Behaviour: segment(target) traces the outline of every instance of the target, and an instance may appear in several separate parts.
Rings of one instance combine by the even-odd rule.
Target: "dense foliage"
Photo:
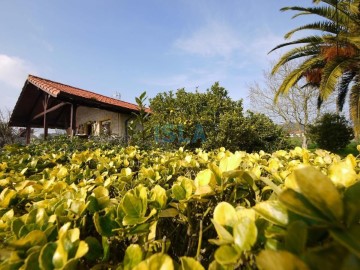
[[[6,144],[11,144],[15,142],[18,137],[17,132],[14,128],[9,126],[9,124],[10,112],[5,112],[1,110],[0,111],[0,147],[4,146]]]
[[[171,91],[158,94],[150,101],[150,107],[152,111],[144,130],[152,130],[148,133],[154,135],[148,139],[157,147],[161,147],[167,149],[176,149],[180,146],[186,146],[190,149],[195,149],[198,147],[205,149],[212,149],[224,147],[232,151],[239,149],[250,152],[262,150],[269,151],[285,148],[287,145],[284,132],[266,116],[262,114],[256,114],[251,112],[243,113],[242,101],[235,101],[230,98],[227,91],[216,82],[210,89],[203,93],[197,92],[193,93],[187,92],[183,89],[178,90],[175,94]]]
[[[337,151],[344,148],[348,145],[350,141],[353,137],[353,131],[349,123],[344,116],[341,116],[337,114],[333,114],[327,113],[317,120],[314,124],[309,126],[309,130],[308,130],[311,140],[317,144],[319,148],[325,149],[331,151]]]
[[[241,151],[231,152],[222,148],[209,152],[198,149],[192,153],[181,148],[175,151],[152,150],[147,152],[135,147],[124,148],[89,141],[59,140],[25,147],[10,145],[3,148],[0,155],[0,269],[131,269],[269,269],[360,269],[360,209],[359,159],[351,155],[343,159],[326,151],[318,150],[314,153],[298,148],[288,152],[282,150],[269,154],[262,151],[250,154]]]

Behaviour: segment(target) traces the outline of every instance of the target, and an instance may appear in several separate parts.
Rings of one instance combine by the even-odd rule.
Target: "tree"
[[[336,151],[341,149],[345,147],[350,141],[353,137],[353,133],[348,121],[346,120],[344,116],[340,116],[336,114],[327,113],[317,120],[315,124],[309,126],[309,134],[311,139],[317,143],[318,147],[331,151]]]
[[[146,124],[148,121],[150,114],[149,110],[146,108],[145,104],[147,100],[146,91],[144,91],[140,96],[135,98],[136,102],[138,106],[138,112],[133,114],[128,125],[128,133],[125,139],[129,144],[136,144],[142,148],[148,148],[152,146],[149,144],[151,136],[151,130]]]
[[[241,100],[235,101],[230,98],[226,89],[216,83],[209,89],[203,93],[196,91],[195,93],[187,92],[183,89],[179,89],[176,93],[168,92],[160,93],[150,100],[150,106],[152,113],[146,126],[152,128],[154,135],[153,141],[155,141],[157,147],[174,148],[185,145],[189,148],[194,149],[200,147],[207,149],[214,149],[222,147],[232,150],[256,151],[261,150],[269,151],[285,147],[283,139],[285,135],[280,128],[264,115],[250,113],[244,114]]]
[[[320,109],[318,106],[318,93],[310,86],[301,87],[299,84],[295,84],[289,91],[287,95],[279,96],[277,101],[275,104],[274,99],[283,80],[286,78],[293,68],[293,63],[286,63],[281,67],[277,73],[273,75],[268,71],[264,72],[265,85],[263,87],[256,83],[250,86],[249,91],[249,96],[251,104],[251,108],[256,111],[264,113],[276,122],[286,127],[290,127],[302,132],[302,147],[307,148],[308,141],[307,128],[312,123],[320,116]],[[322,104],[322,110],[327,110],[330,106],[331,102],[333,102],[334,96]]]
[[[285,11],[291,10],[299,12],[294,17],[305,15],[315,15],[323,19],[322,20],[301,26],[292,30],[285,35],[285,38],[290,38],[295,32],[306,30],[310,30],[319,32],[319,34],[303,37],[294,41],[284,43],[275,47],[272,51],[288,46],[296,46],[283,55],[273,69],[272,72],[274,74],[286,63],[295,59],[302,59],[302,62],[293,69],[283,81],[278,90],[277,95],[283,94],[287,94],[291,88],[302,78],[306,78],[307,84],[319,89],[320,97],[323,100],[327,99],[333,92],[338,92],[337,99],[338,109],[342,110],[346,96],[350,96],[350,116],[354,125],[354,130],[357,137],[360,133],[360,60],[360,13],[359,9],[360,5],[360,0],[312,0],[317,6],[309,7],[302,7],[298,6],[286,7],[280,10]]]
[[[1,110],[0,111],[0,147],[2,147],[6,144],[11,144],[15,142],[17,136],[16,134],[16,130],[12,127],[9,126],[9,121],[11,113],[8,110],[6,113]]]

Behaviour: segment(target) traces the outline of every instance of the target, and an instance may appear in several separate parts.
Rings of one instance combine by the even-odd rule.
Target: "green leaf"
[[[119,224],[115,221],[116,217],[116,210],[113,208],[109,209],[107,209],[107,211],[104,216],[100,216],[98,211],[95,213],[93,217],[94,224],[97,231],[100,235],[108,237],[113,236],[114,234],[113,230],[119,228]]]
[[[101,258],[103,254],[102,246],[98,240],[94,237],[90,236],[84,240],[87,244],[89,249],[85,256],[86,259],[90,261],[95,261]]]
[[[26,236],[18,240],[11,242],[10,245],[19,249],[27,249],[37,245],[40,246],[42,246],[46,244],[47,242],[47,238],[44,232],[39,230],[36,230],[29,232]]]
[[[246,217],[243,217],[238,223],[234,225],[233,229],[233,233],[234,239],[235,244],[240,250],[245,251],[251,250],[252,247],[256,241],[257,237],[257,228],[255,222],[255,221],[250,218]]]
[[[68,175],[68,171],[67,168],[63,167],[61,167],[58,172],[57,175],[57,177],[59,180],[64,178]]]
[[[16,196],[16,191],[8,188],[5,188],[0,194],[0,208],[8,208],[11,203]]]
[[[76,259],[78,259],[86,255],[89,249],[89,247],[85,241],[80,241],[77,248],[76,253],[74,257]]]
[[[345,214],[346,224],[349,226],[359,221],[360,219],[360,206],[359,208],[360,202],[360,182],[357,182],[357,183],[347,188],[344,194],[344,198]]]
[[[236,211],[234,207],[230,204],[226,202],[221,202],[215,207],[214,214],[214,221],[223,226],[228,226],[232,227],[235,222],[237,221],[236,216]]]
[[[286,251],[284,251],[262,250],[256,259],[257,265],[260,270],[309,270],[308,266],[296,256]]]
[[[222,184],[222,173],[217,165],[213,162],[214,163],[209,163],[208,166],[210,170],[214,173],[216,180],[217,184],[220,185]]]
[[[303,255],[304,261],[308,264],[309,268],[316,270],[330,269],[339,270],[337,269],[348,270],[352,267],[346,268],[342,268],[342,265],[349,255],[355,256],[348,252],[348,250],[335,242],[331,244],[326,245],[310,249],[307,249],[306,253]],[[354,268],[357,269],[359,268]]]
[[[360,225],[356,224],[355,223],[352,227],[345,229],[347,230],[335,229],[331,229],[330,231],[330,235],[339,243],[348,249],[348,250],[359,258],[360,258]]]
[[[209,186],[215,186],[216,184],[215,176],[211,170],[210,169],[206,169],[201,171],[197,174],[197,175],[194,181],[196,187]]]
[[[108,189],[102,186],[100,186],[96,187],[93,191],[93,195],[94,193],[95,198],[107,197],[109,196],[109,192]]]
[[[21,228],[25,225],[24,222],[19,218],[17,218],[13,220],[11,224],[11,230],[14,235],[18,238],[20,238],[20,232]]]
[[[216,260],[218,263],[223,265],[236,264],[240,258],[241,256],[241,252],[234,247],[229,245],[222,245],[224,246],[220,246],[215,252],[214,256]]]
[[[307,238],[307,225],[302,221],[296,221],[291,223],[288,227],[287,232],[285,239],[285,245],[286,249],[292,253],[299,255],[301,255],[305,250]]]
[[[286,189],[280,194],[279,199],[287,208],[293,212],[305,217],[306,217],[322,222],[327,222],[327,218],[320,212],[301,194],[296,192],[291,189]]]
[[[53,256],[57,247],[57,244],[53,242],[50,242],[48,243],[42,247],[40,254],[39,259],[40,268],[43,270],[50,270],[54,269],[54,267],[52,261]]]
[[[288,222],[288,215],[286,207],[280,202],[276,200],[271,200],[273,201],[268,201],[257,203],[253,208],[254,210],[264,218],[271,222],[281,226],[286,226]]]
[[[131,217],[136,218],[144,217],[147,209],[147,189],[144,187],[140,185],[135,189],[127,192],[124,197],[121,203],[123,209],[127,216]]]
[[[193,182],[192,180],[185,177],[183,177],[181,181],[181,186],[186,192],[185,199],[189,199],[192,195],[194,187],[193,189]]]
[[[151,217],[157,213],[157,211],[156,209],[152,209],[149,215],[145,217],[139,217],[125,216],[123,220],[123,224],[124,226],[129,225],[134,225],[143,223],[150,219]]]
[[[159,215],[157,215],[161,218],[163,218],[176,217],[178,214],[179,216],[179,211],[177,209],[173,208],[167,208],[167,209],[160,211]]]
[[[44,224],[46,225],[48,221],[48,216],[46,213],[45,209],[41,208],[37,209],[33,209],[28,215],[25,221],[25,224],[30,224],[34,223],[38,225],[40,229]]]
[[[225,157],[220,160],[219,168],[222,173],[234,170],[238,168],[240,164],[242,159],[239,153],[235,153]]]
[[[130,270],[132,269],[141,262],[143,258],[143,254],[142,250],[140,246],[136,244],[132,244],[127,248],[125,252],[124,262],[124,270]]]
[[[68,260],[65,265],[62,269],[63,270],[76,270],[80,269],[78,267],[78,262],[79,260],[74,258],[69,260]]]
[[[216,260],[215,260],[211,262],[209,266],[208,270],[232,270],[235,268],[231,266],[227,266],[219,264]]]
[[[331,180],[337,185],[343,186],[347,187],[354,184],[356,181],[358,177],[355,170],[354,169],[356,163],[355,161],[353,165],[350,157],[347,157],[344,161],[332,164],[328,170],[328,174]]]
[[[234,239],[230,232],[229,232],[221,225],[214,220],[212,220],[212,222],[218,235],[219,239],[210,239],[209,242],[213,244],[219,245],[232,244],[234,241]]]
[[[197,261],[193,258],[189,257],[182,257],[180,258],[181,264],[181,270],[205,270],[205,268]]]
[[[60,268],[64,267],[67,261],[69,256],[68,252],[72,249],[74,248],[74,241],[78,240],[79,239],[79,235],[80,233],[78,228],[77,228],[70,230],[69,229],[72,223],[68,222],[61,227],[58,234],[59,235],[59,239],[57,242],[57,247],[53,256],[52,261],[55,268]]]
[[[154,201],[157,209],[162,209],[166,206],[167,200],[166,190],[160,186],[158,185],[157,185],[151,190],[150,195],[150,197],[152,201]]]
[[[27,270],[39,270],[41,269],[39,263],[39,257],[40,251],[36,251],[38,252],[34,252],[29,255],[28,256],[25,261],[24,266],[23,264],[22,269]]]
[[[294,170],[296,181],[302,193],[308,200],[311,204],[319,210],[326,216],[337,221],[341,221],[343,217],[344,212],[342,200],[340,194],[333,183],[329,178],[313,167],[307,166],[300,169]]]
[[[174,198],[179,201],[182,200],[186,199],[186,191],[183,187],[178,184],[174,184],[172,187],[172,193]]]
[[[158,269],[165,270],[174,270],[174,265],[172,260],[171,257],[165,254],[158,253],[153,255],[147,259],[148,260],[143,261],[133,268],[133,270],[160,270]]]
[[[102,241],[103,253],[103,257],[102,261],[108,261],[110,256],[110,246],[109,241],[107,237],[102,237]]]

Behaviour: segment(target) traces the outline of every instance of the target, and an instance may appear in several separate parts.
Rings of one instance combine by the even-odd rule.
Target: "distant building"
[[[47,137],[49,128],[61,129],[65,129],[70,136],[76,135],[80,135],[84,136],[105,134],[110,135],[114,134],[120,136],[127,137],[127,125],[133,114],[139,112],[138,105],[119,100],[114,98],[108,97],[92,92],[42,78],[31,75],[29,75],[26,81],[13,111],[9,122],[10,126],[26,128],[27,143],[30,140],[31,128],[44,128],[44,137]]]
[[[304,130],[303,126],[299,126],[298,124],[292,123],[287,123],[282,125],[283,130],[287,132],[288,136],[292,138],[297,137],[301,138],[304,137]]]

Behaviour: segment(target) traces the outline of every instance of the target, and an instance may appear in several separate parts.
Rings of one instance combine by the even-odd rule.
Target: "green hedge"
[[[278,151],[271,154],[261,151],[250,154],[240,151],[230,152],[223,148],[208,152],[198,149],[192,152],[180,148],[176,151],[143,151],[135,147],[124,147],[74,140],[60,139],[25,147],[13,145],[5,146],[0,154],[0,269],[209,269],[360,269],[360,209],[359,158],[350,155],[343,159],[326,151],[318,150],[313,153],[300,148],[289,151]]]

